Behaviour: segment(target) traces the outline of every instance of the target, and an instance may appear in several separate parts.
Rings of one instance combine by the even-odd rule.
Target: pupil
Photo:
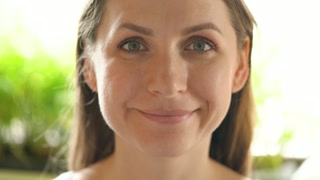
[[[194,49],[198,51],[203,51],[205,48],[205,44],[202,42],[198,42],[194,44]]]
[[[139,44],[135,42],[132,42],[128,44],[129,48],[129,50],[131,50],[136,51],[140,49],[140,45]]]

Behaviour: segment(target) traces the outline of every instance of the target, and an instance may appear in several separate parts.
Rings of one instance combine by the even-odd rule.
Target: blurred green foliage
[[[68,134],[66,130],[68,126],[68,121],[71,117],[72,113],[73,95],[71,79],[73,72],[73,68],[69,66],[63,66],[55,59],[51,57],[42,50],[40,43],[30,44],[36,51],[30,55],[26,56],[11,44],[8,38],[0,38],[2,43],[0,46],[0,136],[0,154],[10,154],[22,160],[31,154],[35,156],[47,157],[52,149],[61,147],[66,142]],[[66,61],[74,61],[69,59]]]
[[[253,160],[254,169],[263,169],[274,170],[280,167],[284,160],[284,158],[279,154],[275,155],[273,155],[259,156],[255,157]]]

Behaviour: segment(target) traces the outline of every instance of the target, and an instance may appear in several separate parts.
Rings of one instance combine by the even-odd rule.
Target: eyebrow
[[[130,23],[123,23],[119,25],[118,28],[118,29],[125,28],[126,28],[133,31],[144,34],[149,36],[153,36],[153,31],[151,29],[140,26]]]
[[[221,30],[218,27],[218,26],[210,22],[209,23],[205,23],[193,26],[187,28],[182,31],[182,35],[185,35],[193,33],[199,31],[207,29],[215,30],[216,31],[222,35],[223,34]]]
[[[214,30],[221,34],[222,34],[222,31],[214,24],[210,22],[209,23],[205,23],[193,26],[186,28],[182,31],[182,35],[185,35],[193,33],[199,31],[203,30],[208,29]],[[144,34],[149,36],[153,36],[154,34],[152,30],[152,29],[144,27],[130,23],[121,23],[118,27],[117,29],[125,28],[136,32]]]

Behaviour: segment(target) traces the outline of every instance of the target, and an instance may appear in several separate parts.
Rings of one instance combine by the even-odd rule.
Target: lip
[[[152,110],[148,111],[142,110],[138,110],[144,117],[154,122],[156,122],[162,124],[177,124],[183,122],[187,120],[191,117],[194,112],[195,111],[177,110],[166,111],[162,110]]]

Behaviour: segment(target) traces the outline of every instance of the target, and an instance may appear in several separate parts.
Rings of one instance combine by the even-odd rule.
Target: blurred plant
[[[275,118],[274,113],[279,120],[283,113],[280,109],[276,109],[280,106],[279,103],[283,95],[283,92],[281,84],[282,81],[276,76],[279,72],[283,72],[279,68],[278,58],[280,53],[280,47],[276,44],[271,44],[268,46],[264,46],[258,41],[266,42],[266,40],[262,40],[260,36],[259,31],[257,31],[256,34],[257,35],[254,43],[254,53],[252,59],[252,79],[254,94],[255,101],[258,115],[257,124],[257,130],[270,127],[275,126]],[[267,141],[261,144],[265,145],[266,152],[269,153],[267,149],[271,146],[271,149],[276,149],[276,153],[273,153],[260,156],[254,157],[253,163],[254,169],[263,169],[274,170],[280,167],[284,161],[284,158],[282,154],[284,150],[284,148],[291,140],[293,138],[294,132],[284,128],[281,133],[277,139],[270,142],[269,136],[264,136],[263,139],[259,139],[259,141]],[[268,105],[272,104],[272,109],[268,109]],[[255,51],[259,52],[255,55]],[[278,126],[282,122],[278,122]],[[270,129],[267,130],[270,132]]]
[[[277,145],[279,148],[279,153],[278,153],[274,155],[270,155],[260,156],[254,157],[254,159],[253,163],[254,169],[274,170],[275,170],[280,167],[283,163],[285,159],[282,154],[284,150],[284,147],[291,141],[294,136],[294,135],[293,131],[287,130],[285,130],[281,135],[277,143]]]
[[[5,38],[1,38],[2,40],[0,56],[0,146],[0,152],[8,151],[19,159],[24,159],[27,152],[39,156],[48,156],[49,152],[52,148],[61,146],[66,141],[67,137],[66,129],[67,127],[67,120],[71,118],[71,109],[73,101],[72,92],[69,80],[70,75],[72,75],[72,68],[68,66],[62,66],[54,59],[49,56],[41,49],[41,45],[36,43],[31,44],[36,51],[27,57],[11,45],[9,40],[4,43]]]
[[[261,156],[254,157],[253,165],[254,163],[254,169],[263,169],[274,170],[280,167],[283,162],[283,157],[279,154],[275,155],[271,155]]]

